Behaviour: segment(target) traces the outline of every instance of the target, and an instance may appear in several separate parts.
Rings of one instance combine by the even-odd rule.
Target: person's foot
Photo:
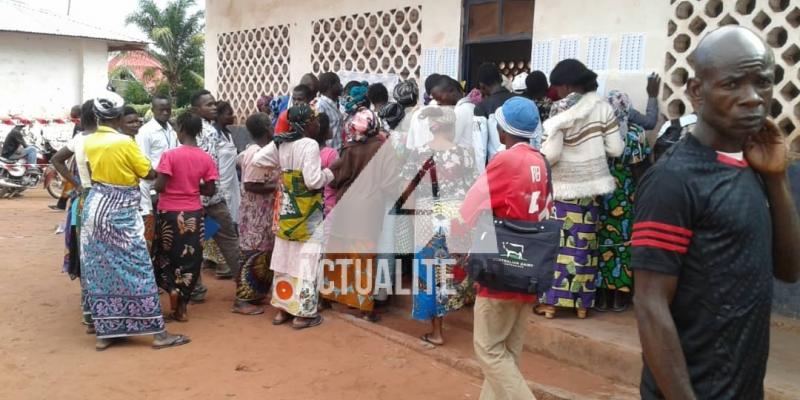
[[[624,312],[630,308],[630,293],[624,292],[618,290],[614,292],[612,308],[612,311],[617,312]]]
[[[584,319],[587,318],[588,314],[588,310],[586,308],[582,308],[578,307],[580,308],[576,308],[577,317],[580,319]]]
[[[166,332],[159,333],[161,334],[156,334],[154,338],[152,347],[157,350],[166,348],[179,346],[190,343],[192,341],[189,337],[179,334],[170,334]]]
[[[96,343],[95,347],[96,351],[103,351],[115,344],[120,342],[124,340],[124,338],[108,338],[102,339],[98,338],[97,340],[96,338]]]
[[[609,305],[609,296],[611,292],[617,292],[605,289],[598,288],[596,292],[595,303],[593,309],[599,312],[604,312],[608,311]]]
[[[248,302],[244,301],[236,300],[232,308],[231,312],[244,315],[258,315],[263,314],[265,310],[264,307],[252,304]]]
[[[375,323],[379,322],[381,318],[378,314],[373,311],[372,312],[368,312],[362,313],[362,314],[361,318],[366,321],[370,322]]]
[[[221,280],[234,278],[233,277],[233,271],[229,268],[224,270],[220,270],[218,269],[215,273],[216,278]]]
[[[195,288],[190,297],[190,301],[193,303],[204,303],[208,288],[200,284],[198,284]]]
[[[273,317],[272,324],[275,325],[281,325],[287,322],[292,319],[292,316],[286,312],[282,310],[279,310],[274,318]]]
[[[87,325],[86,330],[86,334],[88,334],[92,335],[96,334],[96,330],[93,324],[89,324],[91,325]]]
[[[556,313],[556,309],[554,306],[546,304],[539,304],[539,305],[535,307],[534,312],[539,315],[543,315],[548,319],[552,319],[554,318]]]
[[[64,208],[62,208],[58,205],[48,205],[48,208],[55,211],[61,211],[65,210],[65,206]]]
[[[432,333],[427,333],[423,335],[419,338],[424,342],[435,346],[440,346],[444,344],[443,338],[440,336],[435,335]]]
[[[317,326],[323,322],[323,317],[319,314],[314,317],[310,318],[302,317],[295,317],[292,324],[292,328],[299,330]]]

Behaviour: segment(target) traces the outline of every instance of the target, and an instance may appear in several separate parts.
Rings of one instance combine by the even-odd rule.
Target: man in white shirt
[[[176,133],[169,123],[169,119],[171,115],[172,109],[171,99],[163,96],[154,96],[151,103],[151,110],[154,117],[140,128],[139,132],[135,138],[138,145],[142,151],[145,157],[149,159],[154,169],[158,166],[162,154],[167,150],[177,147],[179,144]],[[153,204],[151,198],[151,188],[154,181],[140,180],[141,201],[140,206],[140,211],[146,223],[151,222],[154,224],[153,216],[156,214],[153,209]]]

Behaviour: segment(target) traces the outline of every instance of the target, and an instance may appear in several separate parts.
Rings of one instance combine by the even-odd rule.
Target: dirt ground
[[[94,336],[85,334],[80,321],[79,284],[61,273],[63,235],[54,234],[55,228],[65,215],[46,208],[55,202],[44,191],[36,190],[14,200],[0,200],[0,253],[3,279],[0,283],[0,376],[0,399],[225,399],[476,399],[481,388],[478,380],[329,315],[320,327],[302,331],[270,324],[274,309],[260,316],[248,317],[230,313],[234,284],[229,281],[217,281],[206,275],[209,292],[206,304],[190,306],[188,323],[168,324],[169,331],[187,334],[194,340],[186,346],[156,351],[150,349],[150,337],[139,338],[101,353],[94,350]]]

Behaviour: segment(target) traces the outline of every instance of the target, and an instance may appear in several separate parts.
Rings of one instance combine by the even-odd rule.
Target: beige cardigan
[[[611,193],[615,188],[615,182],[609,171],[607,158],[620,156],[624,150],[624,142],[619,132],[619,126],[612,108],[605,99],[594,92],[583,94],[579,101],[569,109],[550,118],[543,123],[544,133],[541,151],[552,165],[552,173],[554,196],[556,200],[570,200],[591,197]]]

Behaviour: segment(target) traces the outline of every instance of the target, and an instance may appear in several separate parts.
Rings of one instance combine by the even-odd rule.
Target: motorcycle
[[[39,183],[42,177],[42,170],[35,166],[31,166],[25,163],[25,160],[10,160],[0,156],[0,198],[10,198],[20,196],[23,192],[29,188],[36,187]]]
[[[44,140],[44,151],[40,151],[37,155],[37,163],[39,166],[46,165],[43,175],[44,186],[47,191],[54,199],[59,199],[65,184],[64,180],[51,163],[50,160],[57,151],[51,144],[49,140]]]

